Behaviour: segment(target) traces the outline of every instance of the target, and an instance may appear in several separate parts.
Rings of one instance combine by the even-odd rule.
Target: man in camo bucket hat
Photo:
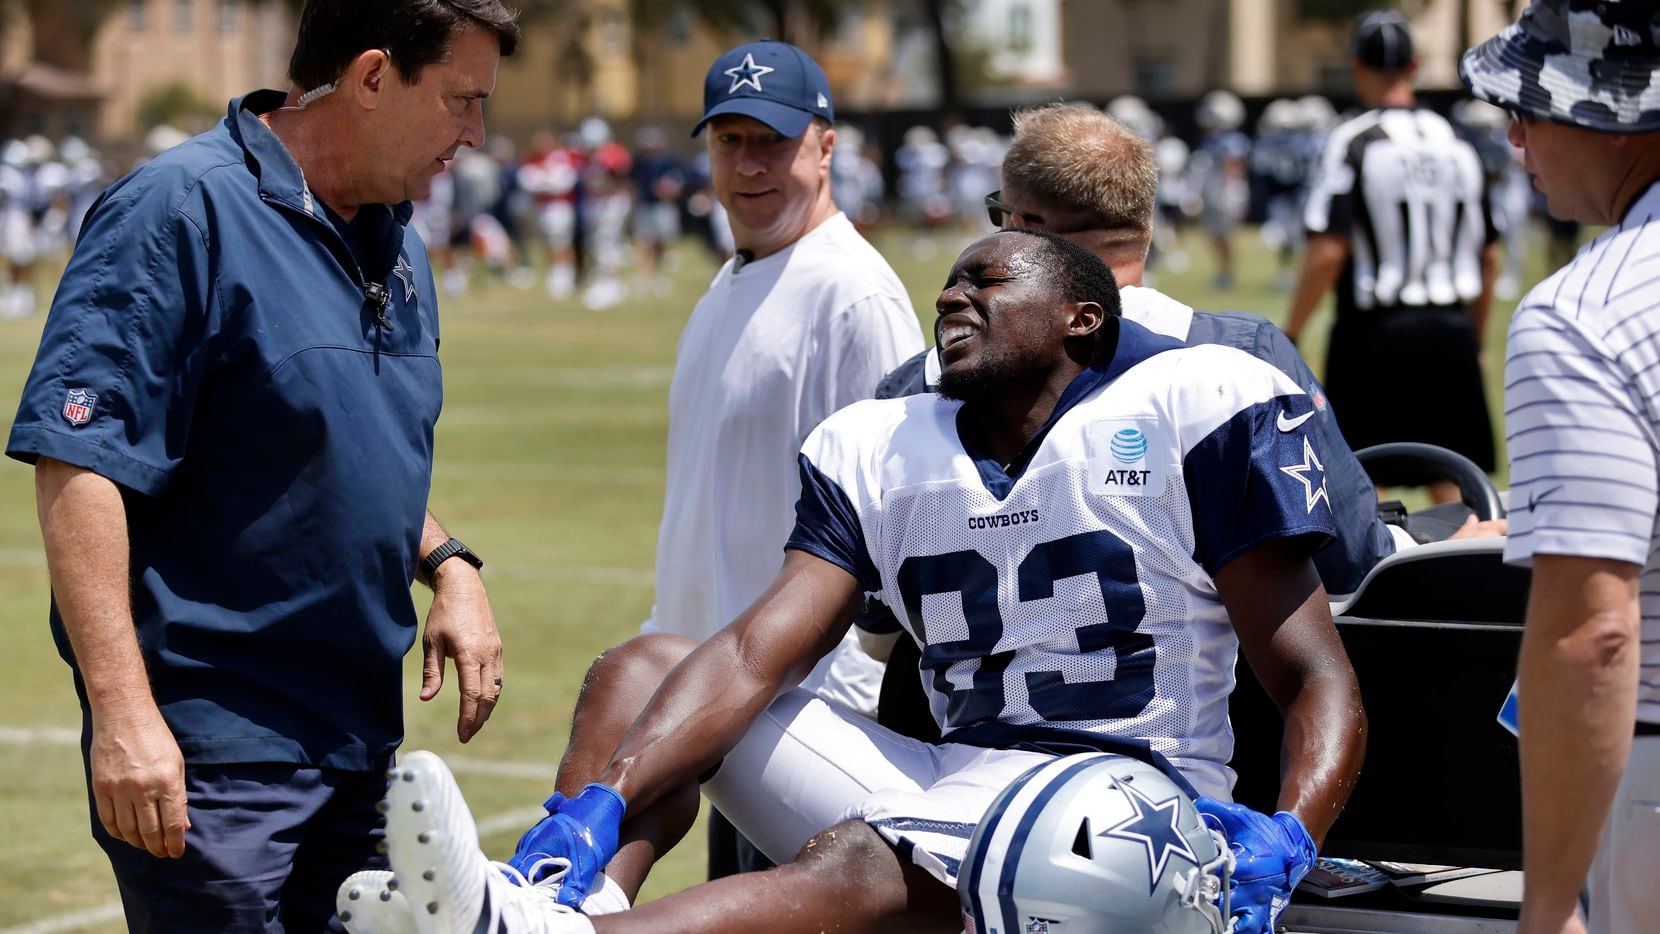
[[[1460,76],[1476,96],[1511,111],[1603,132],[1642,133],[1660,130],[1660,25],[1660,4],[1640,0],[1536,0],[1518,21],[1489,41],[1465,53],[1460,64]]]
[[[1526,628],[1518,665],[1525,887],[1519,932],[1653,932],[1660,923],[1660,667],[1660,536],[1656,464],[1660,464],[1660,287],[1660,130],[1660,5],[1651,0],[1535,0],[1518,22],[1463,56],[1460,72],[1473,94],[1511,112],[1510,136],[1553,217],[1612,227],[1523,299],[1510,323],[1504,384],[1512,505],[1505,560],[1533,567]]]

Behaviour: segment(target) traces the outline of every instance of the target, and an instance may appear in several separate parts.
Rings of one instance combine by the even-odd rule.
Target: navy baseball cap
[[[1364,14],[1357,22],[1351,45],[1352,54],[1363,65],[1376,71],[1393,72],[1403,69],[1413,61],[1414,50],[1409,21],[1399,13],[1391,10],[1379,10]]]
[[[834,118],[828,81],[821,67],[802,50],[786,42],[763,39],[731,49],[718,58],[707,73],[704,94],[705,113],[691,133],[696,138],[712,117],[724,114],[739,114],[759,120],[786,137],[793,138],[802,135],[814,116],[833,122]]]

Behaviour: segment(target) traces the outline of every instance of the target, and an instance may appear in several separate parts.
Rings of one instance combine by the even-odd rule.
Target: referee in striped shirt
[[[1652,0],[1535,0],[1518,23],[1463,56],[1460,73],[1475,95],[1511,111],[1510,140],[1525,151],[1525,164],[1555,218],[1611,227],[1525,297],[1510,324],[1506,369],[1506,418],[1512,482],[1508,560],[1534,569],[1519,670],[1525,890],[1521,932],[1654,932],[1660,924],[1660,525],[1657,521],[1660,457],[1660,32]]]
[[[1369,110],[1337,127],[1328,139],[1304,209],[1308,243],[1302,273],[1284,334],[1298,341],[1325,292],[1336,290],[1336,315],[1330,334],[1324,384],[1345,439],[1353,450],[1399,441],[1426,442],[1459,452],[1488,473],[1496,467],[1493,433],[1480,362],[1480,344],[1492,298],[1497,252],[1480,157],[1442,116],[1417,104],[1412,84],[1418,64],[1408,23],[1397,11],[1374,11],[1359,18],[1353,35],[1351,66],[1357,94]],[[1456,502],[1460,494],[1455,484],[1430,472],[1390,477],[1390,485],[1427,485],[1437,502]]]

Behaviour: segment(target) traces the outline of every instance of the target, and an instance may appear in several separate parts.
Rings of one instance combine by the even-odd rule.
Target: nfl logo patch
[[[1029,921],[1025,929],[1025,934],[1049,934],[1050,930],[1050,923],[1048,919],[1037,918],[1033,917]]]
[[[62,411],[63,416],[71,425],[79,427],[88,423],[91,419],[93,408],[97,400],[97,396],[82,389],[73,389],[68,392]]]

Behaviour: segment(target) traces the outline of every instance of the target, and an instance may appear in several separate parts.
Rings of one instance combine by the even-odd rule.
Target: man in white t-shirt
[[[1660,35],[1652,30],[1653,3],[1630,0],[1549,0],[1532,4],[1517,24],[1463,56],[1460,73],[1475,95],[1511,112],[1510,142],[1519,147],[1553,218],[1612,227],[1523,299],[1510,323],[1505,378],[1507,431],[1512,483],[1508,561],[1532,565],[1532,584],[1518,667],[1525,887],[1519,932],[1653,932],[1660,910],[1660,674],[1660,480],[1660,262],[1660,105],[1652,89],[1660,79]],[[1586,895],[1584,922],[1579,918],[1582,884]]]
[[[870,397],[883,375],[924,346],[919,326],[903,285],[884,259],[859,235],[831,198],[828,174],[835,137],[829,87],[823,71],[808,55],[787,43],[763,40],[734,48],[715,61],[706,78],[704,115],[693,132],[706,137],[713,191],[729,214],[737,255],[718,272],[681,334],[671,388],[666,492],[656,560],[656,606],[642,630],[669,632],[701,640],[715,633],[763,593],[781,565],[799,491],[798,451],[809,433],[835,410]],[[802,684],[820,696],[868,715],[874,712],[883,666],[861,652],[851,634],[843,647],[829,654]]]

